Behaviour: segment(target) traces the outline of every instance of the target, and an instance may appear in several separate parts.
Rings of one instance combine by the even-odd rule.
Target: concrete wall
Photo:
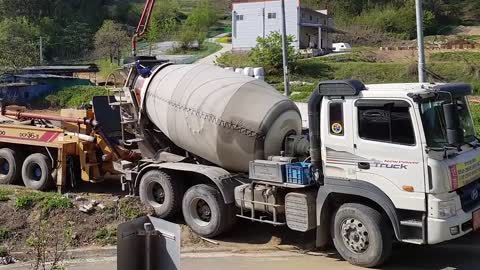
[[[281,1],[258,1],[260,2],[238,3],[233,3],[232,18],[232,44],[234,50],[248,50],[256,46],[256,42],[257,38],[267,36],[272,32],[276,31],[281,32]],[[299,47],[299,15],[299,4],[298,0],[285,0],[285,5],[287,34],[294,36],[296,41],[294,47],[298,49]],[[276,13],[276,18],[268,19],[268,13]],[[238,16],[243,16],[243,20],[237,20]],[[263,14],[263,9],[265,13]]]

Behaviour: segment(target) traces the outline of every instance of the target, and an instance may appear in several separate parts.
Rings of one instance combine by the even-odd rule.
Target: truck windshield
[[[443,147],[448,145],[448,139],[447,141],[445,118],[442,105],[451,101],[449,96],[444,98],[440,97],[440,98],[426,100],[422,102],[420,107],[424,129],[427,141],[427,145],[430,147]],[[471,143],[476,139],[474,125],[469,111],[466,97],[457,97],[456,101],[458,105],[458,111],[460,120],[464,131],[465,141],[467,143]]]

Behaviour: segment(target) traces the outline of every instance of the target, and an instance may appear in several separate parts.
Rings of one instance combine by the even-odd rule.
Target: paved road
[[[196,63],[203,64],[207,64],[214,65],[217,58],[223,54],[232,50],[232,44],[221,43],[217,43],[222,46],[222,49],[217,52],[206,57],[198,60]],[[214,39],[211,39],[210,42],[216,42],[214,37]]]
[[[215,269],[242,270],[266,269],[285,270],[300,270],[319,269],[346,270],[363,269],[351,265],[339,258],[338,254],[333,250],[329,252],[304,254],[282,251],[270,253],[241,254],[237,253],[218,253],[182,254],[182,270],[211,270]],[[473,235],[448,244],[428,247],[405,245],[395,246],[392,258],[382,269],[395,270],[473,270],[480,269],[480,234]],[[116,262],[114,257],[72,261],[68,263],[68,270],[116,270]],[[30,267],[23,265],[0,266],[0,270],[26,270]]]

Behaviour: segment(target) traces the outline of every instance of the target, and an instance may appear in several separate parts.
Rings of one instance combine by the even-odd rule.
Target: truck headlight
[[[443,218],[444,219],[449,218],[456,215],[456,204],[455,200],[451,200],[447,201],[443,201],[439,202],[438,207],[438,214],[439,218]]]

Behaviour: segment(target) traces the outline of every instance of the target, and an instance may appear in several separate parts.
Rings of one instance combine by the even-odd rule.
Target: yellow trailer
[[[62,110],[61,115],[45,115],[6,110],[2,107],[2,115],[15,118],[5,118],[0,123],[0,184],[14,184],[23,182],[27,187],[37,190],[48,190],[55,186],[60,193],[69,182],[73,185],[80,180],[87,182],[99,182],[103,180],[105,175],[109,174],[113,175],[118,174],[113,168],[112,162],[121,159],[133,159],[138,158],[135,153],[122,147],[113,139],[112,130],[106,136],[91,110]],[[105,115],[105,109],[101,112]]]

